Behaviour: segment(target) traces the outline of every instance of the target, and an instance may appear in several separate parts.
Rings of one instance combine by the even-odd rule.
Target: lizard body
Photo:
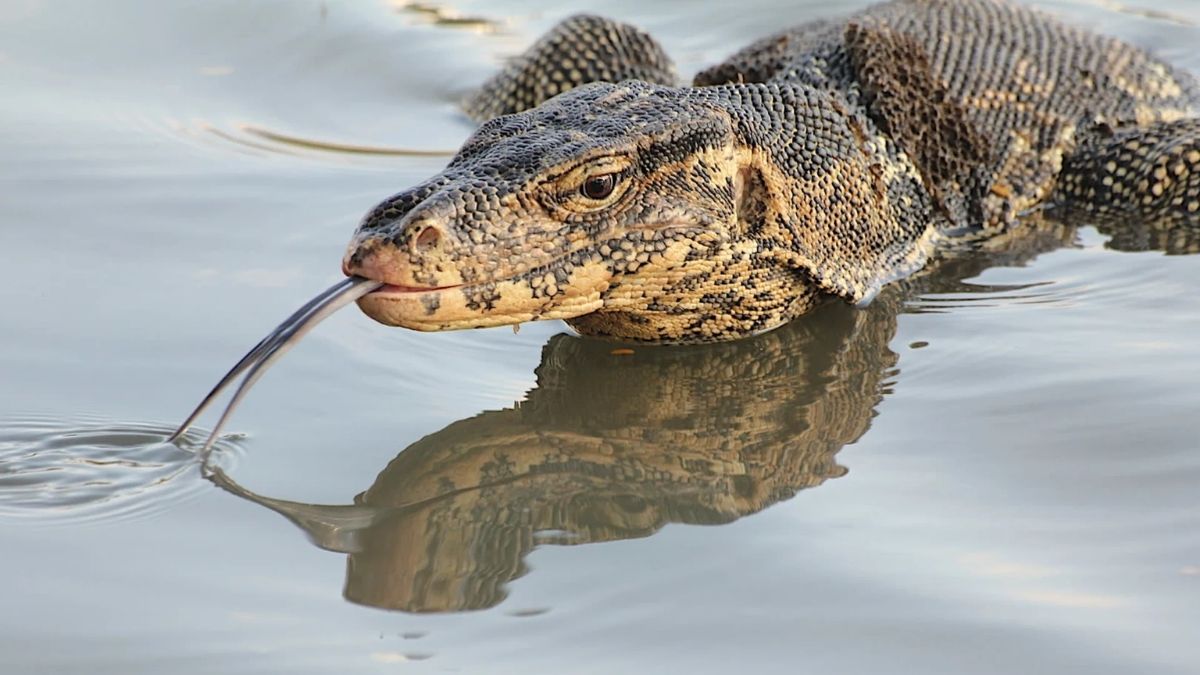
[[[560,24],[481,89],[465,106],[483,124],[440,174],[381,203],[363,219],[342,263],[346,272],[388,284],[358,301],[364,312],[383,323],[424,330],[484,327],[559,317],[583,334],[650,342],[702,342],[734,339],[776,328],[833,296],[859,305],[870,301],[884,284],[922,269],[941,247],[1003,231],[1028,212],[1050,206],[1101,221],[1180,225],[1193,233],[1200,219],[1200,86],[1195,78],[1126,43],[1066,25],[1041,12],[995,0],[894,0],[842,19],[808,23],[756,42],[680,87],[666,53],[645,32],[601,17],[576,16]]]

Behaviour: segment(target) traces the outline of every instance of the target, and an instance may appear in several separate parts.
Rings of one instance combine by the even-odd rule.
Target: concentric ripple
[[[189,448],[203,443],[203,432],[197,431],[181,440],[180,446],[166,442],[174,428],[167,424],[120,423],[94,418],[29,417],[0,420],[0,518],[24,518],[49,522],[122,519],[142,516],[169,508],[194,495],[207,484],[199,478],[200,460]],[[214,448],[214,457],[222,460],[238,453],[237,443],[223,438]]]

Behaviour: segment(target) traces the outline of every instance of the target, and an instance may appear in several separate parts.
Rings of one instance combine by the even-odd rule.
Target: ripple
[[[921,294],[907,301],[904,313],[917,314],[943,313],[955,310],[973,308],[990,308],[1008,305],[1069,305],[1073,300],[1075,289],[1061,288],[1055,281],[1038,281],[1022,284],[982,284],[962,282],[957,290]]]
[[[327,139],[313,138],[276,131],[252,123],[234,123],[227,127],[201,120],[184,121],[170,119],[163,122],[141,121],[144,125],[158,128],[170,135],[187,139],[203,145],[215,143],[240,152],[256,155],[279,155],[317,159],[334,159],[343,161],[357,157],[391,158],[400,157],[449,157],[455,155],[456,149],[442,148],[427,149],[353,143]]]
[[[1183,16],[1165,11],[1132,6],[1113,0],[1092,0],[1094,5],[1111,12],[1129,15],[1152,20],[1165,22],[1187,27],[1196,26],[1195,22]]]
[[[36,519],[45,522],[122,519],[143,516],[172,507],[199,492],[207,483],[186,476],[200,468],[198,456],[189,448],[201,446],[205,433],[199,429],[187,435],[181,447],[164,441],[173,431],[172,425],[145,423],[116,423],[98,418],[65,419],[33,416],[0,420],[0,517]],[[237,453],[239,446],[227,437],[219,442],[213,456],[222,460]]]
[[[325,140],[313,139],[281,133],[250,124],[241,124],[237,127],[244,133],[266,141],[285,145],[291,147],[324,152],[365,155],[423,157],[448,157],[454,155],[457,150],[449,149],[422,149],[352,144]]]

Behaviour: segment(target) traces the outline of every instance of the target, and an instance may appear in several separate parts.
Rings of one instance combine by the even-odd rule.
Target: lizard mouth
[[[689,222],[667,221],[649,224],[570,252],[509,277],[438,286],[409,285],[413,280],[406,270],[407,261],[384,248],[366,259],[349,265],[350,255],[342,267],[346,274],[375,279],[381,286],[357,300],[360,310],[381,324],[427,332],[503,326],[548,319],[572,319],[602,309],[606,303],[604,296],[616,279],[640,272],[642,268],[662,270],[678,266],[695,245],[709,246],[707,228]],[[644,250],[645,258],[624,260],[627,242]],[[458,274],[446,280],[460,280],[466,275]],[[677,242],[672,246],[666,239],[668,234]]]
[[[646,224],[521,270],[511,276],[482,280],[461,270],[457,273],[432,274],[425,270],[431,283],[461,281],[444,285],[418,285],[407,255],[398,253],[389,246],[370,246],[370,241],[353,241],[343,264],[343,273],[375,280],[381,286],[356,300],[360,310],[381,324],[427,332],[503,326],[545,319],[572,319],[601,309],[607,304],[603,296],[617,280],[646,268],[661,270],[678,266],[695,245],[709,246],[709,228],[689,222],[674,220]],[[645,257],[627,254],[629,243],[645,253]]]
[[[369,295],[383,296],[400,295],[415,293],[425,293],[460,288],[464,286],[463,284],[452,285],[433,287],[419,287],[390,284],[384,284],[376,290],[371,292]]]
[[[599,263],[572,266],[567,274],[551,272],[539,275],[523,275],[499,281],[431,287],[385,284],[356,300],[360,310],[382,324],[422,331],[437,331],[502,326],[543,319],[559,319],[572,318],[598,309],[603,303],[600,296],[608,287],[612,272]]]

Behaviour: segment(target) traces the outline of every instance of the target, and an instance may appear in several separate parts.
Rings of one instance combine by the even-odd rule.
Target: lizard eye
[[[593,176],[584,181],[580,189],[581,194],[587,199],[599,201],[605,199],[611,195],[616,185],[616,174],[608,174]]]

